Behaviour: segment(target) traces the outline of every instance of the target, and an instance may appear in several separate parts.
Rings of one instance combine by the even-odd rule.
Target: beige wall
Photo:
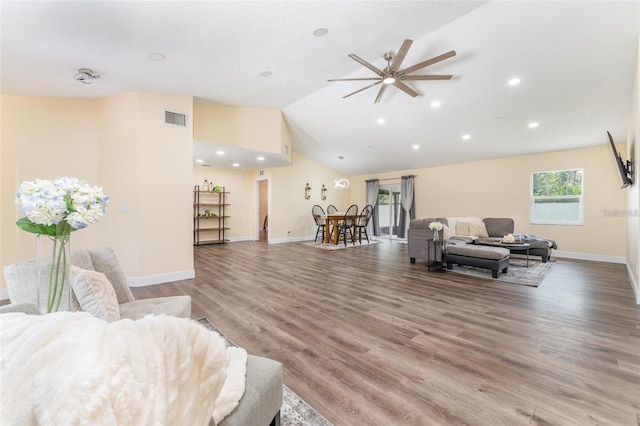
[[[334,189],[334,180],[349,177],[307,158],[297,153],[293,153],[291,166],[267,169],[264,175],[270,179],[269,224],[269,242],[282,242],[292,240],[303,240],[315,236],[316,226],[311,214],[313,204],[319,204],[325,209],[330,204],[334,204],[340,209],[345,209],[349,206],[350,190]],[[311,197],[308,201],[304,197],[304,189],[307,181],[311,188]],[[327,187],[326,200],[321,200],[320,190],[323,184]]]
[[[2,189],[2,246],[0,263],[4,265],[35,256],[35,237],[16,228],[14,223],[21,216],[13,201],[15,190],[22,181],[60,176],[74,176],[104,188],[104,192],[111,198],[106,214],[99,222],[73,234],[72,249],[110,245],[114,248],[128,277],[153,281],[154,276],[170,273],[193,271],[191,236],[191,194],[189,189],[192,179],[192,127],[178,128],[164,124],[163,108],[187,113],[191,117],[192,100],[190,96],[143,94],[129,94],[102,100],[87,100],[3,95],[1,115]]]
[[[193,185],[201,185],[205,179],[230,191],[228,213],[231,217],[228,222],[230,229],[226,236],[232,241],[259,239],[256,232],[262,225],[264,217],[259,217],[257,189],[259,180],[267,180],[269,227],[268,239],[270,243],[305,240],[315,235],[316,227],[311,215],[311,209],[314,204],[318,204],[325,208],[330,204],[334,204],[339,208],[345,209],[349,205],[350,191],[335,189],[333,184],[336,179],[348,178],[347,176],[296,153],[292,153],[292,165],[265,169],[261,177],[257,171],[253,172],[219,169],[203,166],[194,166],[193,171]],[[304,200],[304,188],[307,181],[312,188],[310,200]],[[327,188],[327,200],[321,200],[320,189],[323,183]]]
[[[632,101],[629,122],[629,128],[627,138],[627,150],[625,159],[633,159],[634,163],[634,184],[629,188],[627,196],[627,210],[629,214],[627,218],[627,224],[628,242],[626,256],[626,260],[628,267],[630,277],[633,284],[637,302],[640,304],[640,252],[639,248],[640,236],[640,185],[638,181],[640,174],[637,169],[640,164],[640,36],[638,42],[638,54],[636,60],[635,80],[632,97]]]
[[[225,225],[231,228],[225,233],[225,237],[232,241],[247,240],[252,240],[256,239],[254,228],[255,224],[254,213],[255,215],[255,181],[254,177],[257,173],[237,170],[219,169],[206,166],[193,166],[192,188],[196,185],[202,185],[205,179],[217,186],[224,187],[226,191],[231,193],[226,195],[226,200],[230,205],[226,207],[225,214],[231,217],[226,220]]]
[[[2,104],[0,149],[2,153],[1,176],[2,197],[0,226],[2,231],[0,264],[4,265],[35,257],[36,251],[35,236],[19,229],[14,223],[22,216],[14,202],[15,192],[21,182],[38,178],[49,179],[61,176],[74,176],[93,185],[103,186],[103,182],[99,179],[97,163],[97,108],[96,101],[59,98],[27,97],[4,95],[0,98]],[[72,249],[89,247],[98,237],[102,221],[72,234]]]
[[[281,111],[273,109],[241,108],[203,105],[194,105],[194,139],[203,140],[235,146],[256,151],[273,153],[281,155],[285,159],[290,160],[290,137],[283,120]],[[289,148],[288,153],[283,149],[286,144]]]
[[[571,256],[575,253],[590,255],[614,261],[622,261],[625,255],[626,239],[626,218],[607,217],[603,211],[616,209],[621,210],[626,208],[626,193],[619,189],[618,175],[604,138],[601,146],[591,148],[515,157],[382,174],[353,177],[351,181],[352,201],[360,205],[365,203],[365,179],[397,177],[401,175],[415,174],[416,217],[450,216],[511,217],[515,220],[517,232],[546,236],[557,241],[559,250]],[[529,223],[529,194],[531,173],[538,171],[561,170],[559,169],[584,168],[584,226],[534,225]]]

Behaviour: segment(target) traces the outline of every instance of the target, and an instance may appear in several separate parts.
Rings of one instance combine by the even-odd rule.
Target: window
[[[531,223],[548,224],[581,225],[583,221],[583,170],[579,169],[554,171],[538,172],[532,173],[531,198]]]

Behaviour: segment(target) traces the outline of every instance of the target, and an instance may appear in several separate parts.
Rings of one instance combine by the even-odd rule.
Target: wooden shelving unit
[[[230,204],[227,203],[227,195],[231,193],[225,191],[225,187],[221,187],[219,191],[201,191],[199,185],[194,186],[193,219],[193,241],[194,245],[216,244],[223,244],[229,241],[225,238],[225,234],[230,228],[226,226],[226,221],[231,217],[225,214],[226,209]]]

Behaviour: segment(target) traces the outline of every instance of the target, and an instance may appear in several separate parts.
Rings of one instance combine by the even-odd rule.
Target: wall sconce
[[[321,200],[325,201],[327,197],[326,196],[327,189],[323,183],[321,190]]]
[[[310,188],[309,183],[306,183],[305,188],[305,199],[308,200],[311,198],[311,186]]]

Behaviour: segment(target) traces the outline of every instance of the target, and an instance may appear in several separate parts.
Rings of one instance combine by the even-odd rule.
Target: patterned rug
[[[469,266],[454,265],[452,270],[447,270],[447,273],[455,273],[495,280],[501,282],[537,287],[541,284],[556,261],[549,260],[547,263],[542,263],[538,257],[529,259],[529,268],[526,267],[526,259],[518,257],[511,257],[507,274],[500,273],[497,279],[492,278],[491,270]]]
[[[281,409],[281,426],[332,426],[332,424],[296,394],[283,384],[283,403]],[[229,346],[237,346],[234,342],[229,339],[208,321],[207,317],[195,320],[209,330],[215,331],[225,338]]]
[[[315,241],[301,243],[304,245],[312,246],[324,250],[338,250],[350,248],[366,247],[366,246],[378,244],[382,243],[382,241],[370,239],[368,243],[366,239],[361,243],[357,242],[353,244],[348,241],[346,247],[342,239],[336,246],[336,244],[320,242],[313,242]]]

